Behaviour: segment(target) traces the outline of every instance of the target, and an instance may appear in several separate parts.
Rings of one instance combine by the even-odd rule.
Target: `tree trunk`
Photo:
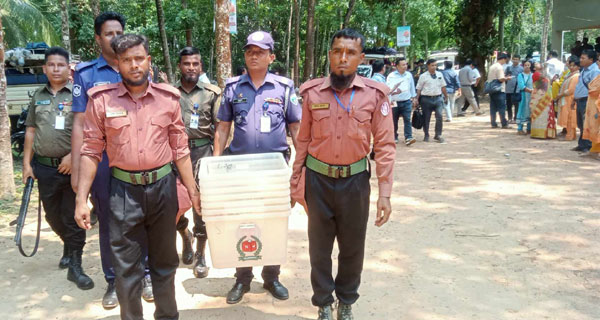
[[[319,33],[320,29],[318,20],[319,19],[315,18],[315,33],[314,31],[315,36],[314,40],[313,59],[313,68],[311,73],[313,77],[316,77],[317,75],[320,48],[320,37]]]
[[[231,76],[231,49],[229,29],[229,0],[216,0],[216,7],[215,19],[216,25],[216,79],[220,87],[224,89],[226,79]]]
[[[542,32],[541,47],[542,45],[540,52],[540,61],[544,62],[546,61],[548,41],[548,37],[550,25],[550,17],[552,12],[553,6],[553,0],[546,0],[546,7],[544,19],[544,23]]]
[[[68,7],[67,0],[61,0],[59,1],[61,12],[61,23],[62,41],[64,48],[65,49],[69,52],[71,52],[70,34],[69,25],[69,20]]]
[[[99,14],[100,16],[100,5],[99,0],[90,0],[90,4],[91,10],[93,14],[94,18],[96,18]]]
[[[356,1],[357,0],[349,0],[348,8],[346,13],[345,16],[344,21],[342,25],[342,29],[348,27],[349,22],[352,15],[353,9],[355,5]]]
[[[499,52],[503,52],[504,50],[504,34],[505,14],[506,13],[505,6],[505,2],[506,1],[502,0],[500,1],[499,18],[498,30],[499,46]]]
[[[293,76],[293,80],[296,86],[300,86],[299,80],[299,76],[300,72],[299,73],[300,50],[300,22],[301,14],[300,16],[301,0],[294,0],[295,24],[295,46],[294,59]]]
[[[163,53],[164,60],[166,71],[167,76],[169,83],[174,83],[173,72],[170,57],[169,50],[168,41],[165,28],[164,15],[162,4],[162,0],[155,0],[157,13],[158,23],[161,38]]]
[[[186,46],[192,46],[192,29],[190,28],[186,28],[185,31],[186,42]],[[186,0],[181,0],[182,7],[184,10],[188,8]]]
[[[7,85],[4,68],[4,42],[2,24],[2,17],[0,14],[0,199],[12,199],[16,190],[13,173],[13,163],[10,136],[10,124],[7,107],[6,98],[6,91]]]
[[[402,26],[406,26],[406,4],[405,0],[401,0],[402,19]],[[405,58],[407,58],[407,48],[405,45],[403,48],[403,53]]]
[[[308,80],[312,78],[312,74],[314,59],[314,41],[315,37],[314,32],[314,16],[315,10],[316,0],[308,0],[307,19],[306,47],[305,50],[305,58],[304,73],[303,77],[304,81]]]
[[[294,0],[290,0],[290,13],[288,21],[287,37],[286,48],[286,61],[285,68],[288,75],[289,77],[290,73],[290,44],[292,35],[291,33],[293,16],[294,12],[294,5],[295,1]]]

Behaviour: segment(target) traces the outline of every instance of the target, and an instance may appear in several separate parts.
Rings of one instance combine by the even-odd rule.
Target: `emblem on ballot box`
[[[259,255],[262,249],[262,243],[260,239],[261,234],[259,228],[254,224],[240,224],[237,231],[237,237],[239,240],[237,243],[237,251],[239,255],[238,259],[241,261],[262,260],[262,256]]]

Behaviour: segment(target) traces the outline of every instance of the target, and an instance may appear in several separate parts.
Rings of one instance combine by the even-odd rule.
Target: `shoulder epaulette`
[[[241,76],[236,76],[234,77],[233,77],[226,79],[226,83],[225,84],[226,86],[239,81],[240,77]]]
[[[290,79],[282,76],[274,75],[273,75],[275,80],[286,86],[291,87],[293,86],[293,80]]]
[[[316,78],[318,79],[313,79],[308,81],[304,83],[300,86],[300,94],[302,94],[307,90],[318,85],[321,85],[325,80],[325,78]]]
[[[97,94],[104,91],[113,90],[119,87],[119,83],[112,83],[114,84],[109,84],[96,86],[89,89],[88,92],[87,91],[89,97],[92,97]]]
[[[362,79],[365,85],[369,87],[374,88],[380,91],[385,95],[388,95],[389,93],[389,88],[385,83],[381,83],[370,79],[364,78]]]
[[[152,85],[157,89],[170,93],[175,96],[175,98],[179,99],[180,97],[180,91],[172,85],[164,83],[153,83]]]
[[[202,84],[204,88],[217,94],[217,95],[221,94],[222,91],[221,88],[215,85],[208,83],[202,83]]]
[[[81,70],[94,65],[97,64],[98,60],[96,59],[94,60],[89,61],[85,62],[82,62],[76,65],[75,70],[76,71],[78,72],[81,71]]]

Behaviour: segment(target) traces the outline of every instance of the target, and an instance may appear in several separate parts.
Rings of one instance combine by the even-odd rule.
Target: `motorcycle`
[[[28,108],[23,108],[23,109],[18,119],[15,127],[11,136],[11,146],[13,154],[17,158],[21,156],[24,150],[25,137],[26,127],[25,122],[27,118],[28,112]]]

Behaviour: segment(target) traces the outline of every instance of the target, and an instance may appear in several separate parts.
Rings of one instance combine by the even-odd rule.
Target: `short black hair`
[[[577,66],[579,67],[580,65],[580,61],[579,57],[575,56],[576,55],[573,55],[569,56],[569,57],[567,62],[569,63],[573,63]]]
[[[582,55],[586,55],[589,59],[592,59],[595,63],[597,60],[597,55],[596,51],[589,49],[585,49],[587,50],[583,50]]]
[[[181,59],[183,56],[200,55],[200,53],[199,49],[189,46],[187,46],[183,48],[179,53],[178,63],[181,62]]]
[[[512,57],[513,59],[516,58],[520,59],[522,57],[518,54],[513,54]]]
[[[365,38],[361,33],[354,29],[350,28],[346,28],[336,32],[333,36],[331,41],[330,46],[334,43],[335,39],[341,38],[352,39],[356,39],[360,40],[361,50],[361,52],[364,51],[365,43]]]
[[[428,59],[426,63],[427,66],[429,66],[429,65],[437,62],[437,60],[435,59]]]
[[[236,69],[236,76],[240,76],[243,75],[244,71],[245,71],[245,67],[241,66],[238,66]]]
[[[465,66],[468,66],[473,65],[473,60],[471,59],[466,59],[465,64]]]
[[[554,50],[552,50],[549,52],[549,56],[552,57],[557,58],[558,56],[558,52]]]
[[[383,60],[375,60],[372,65],[373,73],[378,73],[382,71],[384,69],[385,65]]]
[[[111,47],[116,54],[118,55],[123,53],[127,50],[131,48],[139,45],[143,45],[146,53],[149,53],[149,46],[147,38],[145,36],[136,34],[125,34],[115,37],[111,42]]]
[[[396,65],[400,63],[402,61],[406,61],[406,58],[404,57],[400,57],[396,59],[395,62]]]
[[[526,63],[530,63],[530,70],[531,72],[535,72],[535,64],[533,60],[525,60],[523,63],[524,66],[525,64]]]
[[[107,11],[102,13],[95,18],[94,23],[95,34],[97,35],[101,35],[101,29],[103,25],[106,21],[114,20],[118,21],[121,25],[123,29],[125,29],[126,21],[125,17],[119,13],[112,11]]]
[[[447,69],[451,69],[453,66],[453,62],[451,61],[444,61],[444,68]]]
[[[499,53],[497,59],[497,60],[508,59],[508,55],[505,53]]]
[[[63,48],[61,47],[51,47],[46,50],[44,56],[44,63],[47,63],[48,61],[49,56],[55,55],[59,55],[65,58],[68,65],[69,61],[69,52]]]
[[[417,62],[417,64],[424,63],[426,62],[422,59],[419,59]]]

